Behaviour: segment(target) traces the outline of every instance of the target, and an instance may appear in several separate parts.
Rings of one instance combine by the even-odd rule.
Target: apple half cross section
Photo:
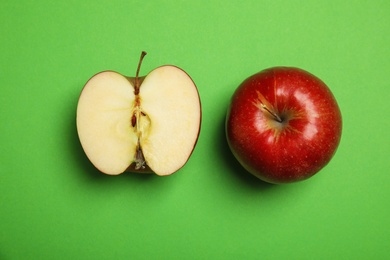
[[[154,173],[160,176],[167,176],[179,170],[188,160],[196,144],[199,135],[201,122],[201,107],[199,94],[196,86],[188,74],[176,66],[166,65],[156,68],[143,78],[138,76],[141,63],[147,53],[143,52],[139,61],[136,77],[127,77],[113,71],[104,71],[97,74],[88,81],[81,92],[77,109],[77,130],[81,144],[88,158],[97,169],[106,174],[117,175],[126,171],[135,172]]]

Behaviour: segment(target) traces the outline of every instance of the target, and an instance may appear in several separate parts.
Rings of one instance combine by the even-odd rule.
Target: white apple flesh
[[[104,71],[93,76],[86,84],[80,96],[77,111],[77,128],[81,144],[87,156],[94,166],[102,172],[111,175],[117,175],[126,171],[137,172],[152,172],[161,176],[169,175],[179,170],[188,160],[196,144],[200,130],[201,118],[201,108],[199,94],[194,83],[187,73],[178,67],[167,65],[156,68],[145,77],[138,77],[139,70],[142,59],[146,53],[142,53],[136,77],[126,77],[114,71]]]

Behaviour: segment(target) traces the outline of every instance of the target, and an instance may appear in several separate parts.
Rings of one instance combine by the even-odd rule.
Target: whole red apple
[[[226,133],[229,146],[233,154],[245,169],[262,180],[271,183],[288,183],[306,179],[314,175],[329,162],[335,153],[340,141],[342,129],[342,121],[340,109],[332,93],[323,81],[308,72],[301,69],[290,67],[276,67],[267,69],[247,78],[237,89],[233,95],[228,111],[226,121]]]

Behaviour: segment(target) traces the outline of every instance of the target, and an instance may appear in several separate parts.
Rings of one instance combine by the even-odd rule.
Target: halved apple
[[[88,158],[97,169],[104,173],[111,175],[117,175],[126,171],[135,172],[148,172],[163,176],[169,175],[179,170],[188,160],[196,144],[199,135],[201,122],[201,107],[199,94],[196,86],[188,74],[176,66],[166,65],[156,68],[144,77],[139,77],[140,66],[146,53],[142,52],[135,77],[127,77],[113,71],[106,71],[96,74],[87,82],[82,91],[78,102],[77,113],[77,130],[81,144]]]

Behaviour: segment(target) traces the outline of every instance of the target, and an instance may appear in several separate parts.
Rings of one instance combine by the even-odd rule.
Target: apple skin
[[[232,97],[226,119],[226,135],[229,146],[233,154],[242,166],[249,172],[263,181],[276,184],[289,183],[304,180],[312,176],[322,169],[333,157],[340,142],[342,130],[342,116],[336,100],[328,87],[320,79],[308,72],[298,68],[290,67],[274,67],[262,71],[247,78],[236,90]]]

